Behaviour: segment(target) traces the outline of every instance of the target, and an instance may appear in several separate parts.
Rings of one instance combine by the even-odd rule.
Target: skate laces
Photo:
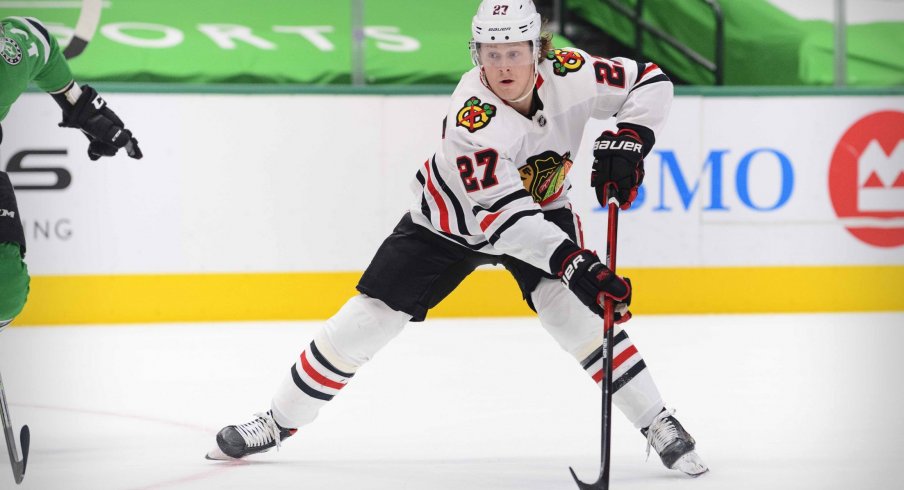
[[[256,447],[263,446],[274,443],[278,450],[280,446],[280,439],[279,428],[269,413],[255,413],[256,419],[250,422],[236,426],[236,429],[243,438],[248,447]]]
[[[657,453],[659,453],[679,436],[678,431],[674,424],[671,417],[675,412],[675,409],[661,411],[647,429],[646,461],[649,459],[650,451],[651,447],[655,448]]]

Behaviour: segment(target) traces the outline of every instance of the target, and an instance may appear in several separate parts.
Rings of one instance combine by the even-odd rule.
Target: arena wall
[[[449,103],[444,95],[328,94],[181,94],[109,93],[107,99],[138,137],[146,157],[138,162],[122,156],[93,163],[85,156],[86,140],[77,132],[56,127],[60,110],[46,94],[27,93],[5,120],[0,162],[16,186],[28,243],[27,262],[33,277],[29,302],[17,325],[327,318],[353,293],[356,280],[384,238],[414,199],[408,187],[418,166],[433,153]],[[841,95],[790,96],[749,94],[729,96],[683,95],[675,99],[669,121],[646,162],[646,181],[634,209],[621,214],[618,266],[635,282],[635,314],[904,310],[904,144],[904,96]],[[504,269],[480,269],[431,314],[437,316],[504,316],[532,314]],[[588,185],[591,155],[587,145],[614,120],[591,122],[570,175],[575,209],[581,215],[587,248],[605,250],[605,216]]]

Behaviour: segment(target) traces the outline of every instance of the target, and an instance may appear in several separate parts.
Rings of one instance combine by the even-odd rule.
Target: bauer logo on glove
[[[643,150],[643,146],[641,143],[621,140],[610,140],[597,140],[594,145],[594,151],[601,150],[616,150],[633,151],[642,155]]]
[[[643,158],[645,154],[645,146],[639,134],[635,130],[622,128],[616,133],[606,131],[595,141],[593,153],[595,158],[592,169],[591,180],[591,185],[595,188],[598,201],[604,207],[609,198],[605,190],[607,186],[614,185],[616,189],[616,198],[621,209],[629,209],[637,195],[639,186],[642,184],[645,173],[643,165]]]

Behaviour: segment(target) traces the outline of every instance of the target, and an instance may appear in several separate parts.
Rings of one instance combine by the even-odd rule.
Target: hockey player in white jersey
[[[622,58],[602,59],[576,49],[552,49],[549,35],[541,32],[541,18],[530,0],[484,0],[472,21],[471,56],[476,67],[464,74],[453,94],[436,153],[422,164],[412,182],[415,198],[411,208],[377,252],[357,286],[358,292],[329,320],[295,362],[272,399],[270,410],[256,415],[250,422],[227,426],[217,434],[217,448],[207,455],[211,459],[240,458],[271,449],[315,419],[320,408],[341,391],[359,369],[411,321],[423,321],[427,313],[482,264],[502,264],[512,273],[529,305],[537,312],[541,324],[564,349],[576,358],[596,383],[602,384],[603,329],[600,319],[604,296],[615,299],[617,324],[630,320],[631,283],[607,270],[595,253],[583,247],[580,221],[569,204],[569,171],[588,119],[616,117],[618,132],[605,131],[595,142],[592,184],[599,189],[614,182],[622,208],[629,208],[644,177],[643,162],[667,116],[672,97],[672,83],[656,65]],[[695,451],[695,442],[664,404],[643,359],[619,324],[614,333],[613,402],[645,436],[667,467],[695,476],[708,470]]]

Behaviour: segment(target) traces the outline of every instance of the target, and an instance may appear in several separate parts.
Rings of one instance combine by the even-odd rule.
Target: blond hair
[[[543,31],[540,36],[539,57],[540,62],[541,61],[546,58],[547,52],[548,52],[554,49],[553,44],[553,34],[550,32]]]

